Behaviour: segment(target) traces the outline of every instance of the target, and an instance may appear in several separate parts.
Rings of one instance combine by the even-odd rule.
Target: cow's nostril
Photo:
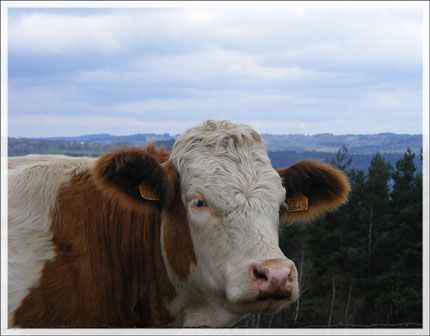
[[[253,273],[256,279],[266,281],[268,280],[267,275],[263,272],[256,269],[254,269]]]

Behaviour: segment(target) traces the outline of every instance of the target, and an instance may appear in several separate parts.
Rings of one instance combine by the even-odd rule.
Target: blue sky
[[[400,133],[422,133],[422,26],[421,9],[395,8],[243,8],[89,9],[9,9],[8,39],[9,83],[9,136],[64,136],[96,133],[127,134],[152,132],[176,134],[205,119],[227,119],[252,125],[260,132],[277,134],[296,133],[312,134],[329,132],[334,134],[391,132]]]

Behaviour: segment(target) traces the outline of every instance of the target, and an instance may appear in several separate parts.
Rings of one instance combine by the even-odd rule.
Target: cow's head
[[[338,206],[346,201],[349,191],[348,181],[342,172],[325,164],[309,160],[301,161],[287,168],[276,170],[272,167],[263,142],[259,135],[250,127],[226,122],[207,121],[202,125],[189,130],[179,137],[174,146],[170,158],[163,163],[157,161],[153,156],[131,149],[102,157],[96,166],[96,178],[111,187],[111,194],[118,194],[129,199],[137,206],[144,201],[138,189],[139,184],[158,197],[162,212],[162,247],[169,274],[177,289],[186,289],[201,299],[205,296],[207,300],[218,299],[226,301],[232,310],[238,312],[275,312],[298,298],[297,270],[293,262],[286,257],[279,248],[278,233],[280,222],[308,221]],[[293,211],[285,204],[298,195],[308,198],[303,211]]]

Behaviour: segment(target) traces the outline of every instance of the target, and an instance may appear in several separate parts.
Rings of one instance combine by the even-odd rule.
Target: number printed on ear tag
[[[155,194],[149,187],[142,183],[142,184],[139,185],[139,189],[141,197],[144,199],[152,201],[158,201],[159,199],[158,195]]]
[[[308,209],[308,198],[304,195],[301,193],[299,193],[287,199],[287,211],[290,212],[307,211]]]

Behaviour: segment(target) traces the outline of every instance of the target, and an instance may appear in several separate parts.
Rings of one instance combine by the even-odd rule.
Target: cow
[[[230,327],[249,313],[274,313],[294,302],[299,296],[298,273],[294,262],[286,257],[279,247],[279,226],[285,223],[308,222],[338,207],[347,201],[350,185],[344,173],[330,165],[311,160],[301,160],[288,167],[276,170],[271,165],[263,140],[255,130],[246,125],[222,121],[208,120],[190,129],[177,138],[171,152],[153,146],[120,148],[107,153],[96,159],[37,155],[20,158],[9,158],[8,198],[8,306],[10,326],[27,328],[66,327]]]

